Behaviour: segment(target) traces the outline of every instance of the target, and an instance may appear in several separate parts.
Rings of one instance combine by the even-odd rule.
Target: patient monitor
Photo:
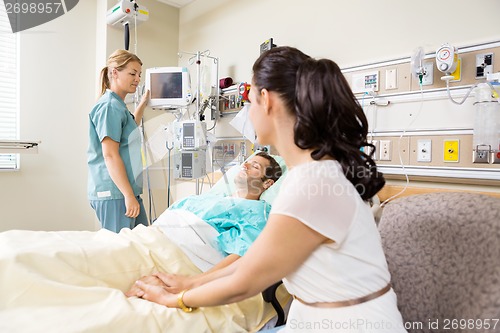
[[[149,105],[153,108],[168,108],[173,109],[187,106],[191,103],[192,99],[190,84],[190,78],[188,70],[186,67],[156,67],[146,69],[146,74],[145,83],[146,89],[150,90],[150,96]]]

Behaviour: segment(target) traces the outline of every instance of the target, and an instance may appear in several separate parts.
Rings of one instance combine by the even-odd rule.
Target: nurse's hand
[[[150,95],[150,91],[148,88],[143,94],[141,98],[141,100],[139,104],[140,105],[147,105],[148,101],[149,103]]]
[[[126,216],[130,218],[135,218],[139,215],[140,211],[140,205],[135,196],[128,196],[130,197],[125,197],[125,203],[126,211],[125,216]]]

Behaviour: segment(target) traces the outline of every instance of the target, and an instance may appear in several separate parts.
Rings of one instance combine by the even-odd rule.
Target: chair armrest
[[[275,327],[279,326],[284,325],[285,321],[285,314],[283,309],[276,296],[276,291],[278,287],[282,284],[282,281],[280,281],[276,283],[267,288],[262,292],[263,298],[267,303],[271,303],[277,314],[278,318]]]

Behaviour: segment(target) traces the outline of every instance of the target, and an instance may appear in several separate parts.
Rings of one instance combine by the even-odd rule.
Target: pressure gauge
[[[449,74],[453,73],[456,68],[458,60],[457,49],[449,44],[444,44],[437,50],[436,55],[436,63],[438,70],[444,73]]]

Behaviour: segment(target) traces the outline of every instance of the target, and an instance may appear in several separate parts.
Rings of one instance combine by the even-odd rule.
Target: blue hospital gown
[[[206,194],[195,196],[190,196],[179,201],[173,204],[169,209],[179,209],[186,210],[194,214],[209,224],[217,230],[219,234],[217,238],[219,249],[228,254],[236,254],[242,257],[255,240],[265,226],[271,207],[268,203],[262,200],[252,200],[234,197],[220,194]]]

